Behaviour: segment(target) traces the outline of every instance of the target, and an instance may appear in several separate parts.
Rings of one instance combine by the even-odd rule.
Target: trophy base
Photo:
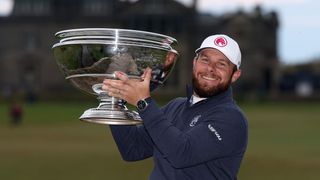
[[[140,124],[142,123],[142,119],[140,117],[137,112],[128,110],[113,110],[102,108],[92,108],[87,110],[83,113],[79,119],[86,122],[94,123],[98,124],[117,125],[133,125]]]

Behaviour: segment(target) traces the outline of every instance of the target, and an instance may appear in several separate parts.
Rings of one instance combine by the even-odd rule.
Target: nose
[[[214,63],[210,63],[209,65],[208,63],[207,70],[210,72],[215,72],[216,71],[216,67]]]

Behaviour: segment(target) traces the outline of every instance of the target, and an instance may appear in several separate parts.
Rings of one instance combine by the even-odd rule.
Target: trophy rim
[[[92,44],[94,45],[98,44],[103,45],[118,45],[129,46],[142,47],[146,47],[150,48],[159,49],[172,52],[178,55],[179,55],[179,53],[169,45],[162,44],[158,44],[158,46],[153,46],[145,44],[131,43],[118,42],[114,41],[98,40],[72,40],[70,41],[61,41],[53,45],[52,48],[53,49],[60,46],[71,45],[88,44],[88,45]]]
[[[140,30],[127,29],[117,28],[73,28],[75,29],[70,29],[58,31],[59,32],[55,33],[55,37],[62,39],[67,37],[82,36],[92,35],[92,33],[96,34],[98,36],[108,36],[107,32],[113,32],[116,34],[120,32],[129,33],[137,33],[146,35],[150,35],[154,37],[158,37],[168,40],[170,44],[175,43],[177,43],[177,40],[174,38],[173,37],[158,33]]]
[[[68,29],[59,31],[54,35],[60,40],[52,46],[52,50],[53,49],[59,46],[81,44],[87,44],[116,45],[131,46],[152,48],[159,49],[172,52],[178,55],[179,54],[175,47],[178,43],[176,39],[170,36],[158,33],[146,31],[129,29],[113,28],[76,28],[74,29]]]

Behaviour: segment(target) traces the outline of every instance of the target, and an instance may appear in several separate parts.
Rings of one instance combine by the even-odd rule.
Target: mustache
[[[214,96],[223,92],[227,90],[231,85],[231,76],[229,79],[226,83],[219,84],[215,86],[208,88],[205,87],[200,84],[195,73],[193,73],[192,80],[193,91],[200,97],[206,98]]]

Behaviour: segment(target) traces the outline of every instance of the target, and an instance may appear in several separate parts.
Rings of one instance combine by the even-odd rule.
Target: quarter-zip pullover
[[[176,98],[162,108],[158,108],[154,100],[150,98],[148,101],[149,105],[145,110],[139,113],[143,121],[143,125],[131,126],[110,126],[113,135],[123,159],[129,161],[134,161],[153,157],[154,161],[154,168],[150,176],[149,180],[218,180],[237,179],[237,174],[239,170],[240,164],[246,150],[248,134],[246,118],[242,112],[233,100],[232,95],[232,89],[230,88],[224,92],[201,101],[193,105],[190,104],[191,93],[185,98]]]

